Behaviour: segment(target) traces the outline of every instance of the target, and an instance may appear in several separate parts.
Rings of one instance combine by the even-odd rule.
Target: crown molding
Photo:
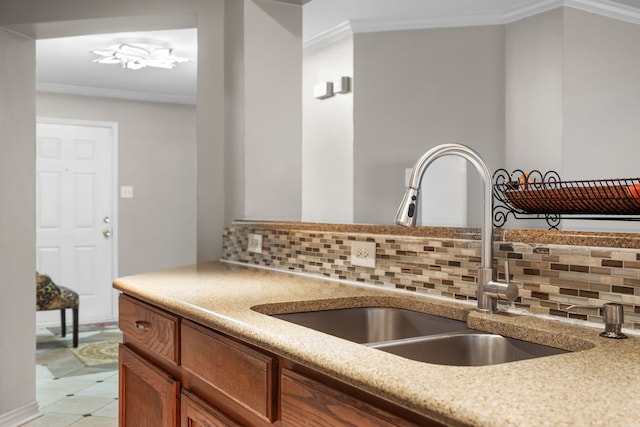
[[[505,11],[500,18],[495,24],[499,25],[502,24],[506,24],[540,14],[566,5],[564,0],[534,0],[520,7],[510,9]]]
[[[438,28],[470,26],[501,25],[507,24],[561,7],[570,7],[619,20],[633,23],[640,24],[640,9],[606,0],[533,0],[519,7],[495,13],[485,13],[446,15],[415,19],[391,20],[354,20],[346,21],[334,27],[303,40],[303,49],[306,54],[330,45],[340,39],[359,33],[393,31]]]
[[[273,2],[290,4],[294,5],[298,5],[301,6],[307,3],[312,0],[272,0]]]
[[[37,82],[36,89],[42,92],[60,93],[76,95],[123,99],[137,101],[194,105],[196,104],[196,97],[185,96],[138,91],[120,90],[81,86],[56,84],[43,82]]]
[[[608,0],[564,0],[562,5],[597,14],[611,18],[635,24],[640,24],[640,9],[622,4],[613,2]]]
[[[310,37],[303,41],[303,52],[307,54],[332,44],[339,40],[350,36],[357,31],[352,30],[352,21],[344,21],[344,22]]]

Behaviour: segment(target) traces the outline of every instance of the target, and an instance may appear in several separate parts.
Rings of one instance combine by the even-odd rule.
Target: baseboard
[[[0,427],[16,427],[42,416],[36,401],[34,401],[24,406],[0,415]]]

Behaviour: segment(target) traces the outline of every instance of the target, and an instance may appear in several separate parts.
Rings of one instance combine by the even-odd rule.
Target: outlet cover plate
[[[248,251],[254,253],[261,254],[262,252],[262,240],[263,236],[259,234],[249,234],[248,237]]]
[[[361,266],[366,267],[375,268],[376,250],[376,242],[352,241],[351,244],[351,264],[354,266]]]

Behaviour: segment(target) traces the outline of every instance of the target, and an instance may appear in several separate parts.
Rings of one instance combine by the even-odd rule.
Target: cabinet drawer
[[[181,335],[182,339],[181,357],[183,370],[192,378],[187,386],[198,393],[203,393],[214,405],[228,408],[239,414],[248,411],[259,421],[272,423],[275,419],[277,359],[201,326],[185,321],[182,325]]]
[[[422,420],[417,423],[413,423],[401,417],[386,411],[326,385],[288,369],[282,369],[281,380],[281,427],[297,427],[302,425],[315,427],[332,426],[407,427],[434,427],[443,425],[429,420]]]
[[[179,365],[179,322],[178,317],[160,310],[150,305],[121,294],[119,301],[120,318],[119,326],[123,333],[125,342],[131,343],[142,351],[154,354],[165,360]]]

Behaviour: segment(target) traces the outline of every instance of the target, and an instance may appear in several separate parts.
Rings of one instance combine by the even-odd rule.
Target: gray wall
[[[133,185],[135,198],[118,199],[118,255],[119,276],[133,274],[192,263],[196,262],[196,123],[195,106],[142,102],[47,93],[39,92],[37,96],[37,115],[46,117],[118,122],[118,185]]]
[[[351,83],[357,85],[353,72],[353,38],[347,37],[323,49],[305,55],[303,66],[303,93],[302,98],[303,108],[302,181],[302,221],[353,223],[354,217],[354,193],[353,177],[354,160],[353,156],[354,144],[353,90],[346,94],[339,94],[323,100],[315,99],[313,95],[314,86],[324,84],[344,76],[352,78]]]
[[[0,2],[0,27],[23,33],[35,39],[42,37],[58,37],[91,33],[166,28],[173,22],[180,27],[198,24],[198,85],[196,115],[197,165],[196,252],[198,262],[220,258],[225,218],[245,217],[244,209],[236,205],[229,212],[225,208],[225,192],[237,192],[244,198],[244,191],[265,192],[259,181],[283,186],[277,198],[259,197],[259,203],[271,217],[282,218],[299,217],[300,201],[299,155],[295,151],[301,137],[300,108],[301,64],[289,70],[282,68],[274,83],[264,79],[266,74],[247,71],[253,86],[260,93],[244,95],[268,111],[264,118],[278,120],[277,131],[259,132],[270,124],[257,113],[245,116],[245,129],[255,132],[251,144],[272,144],[273,150],[264,150],[262,160],[251,163],[253,181],[248,187],[237,187],[237,182],[225,182],[225,169],[238,166],[226,163],[225,151],[229,144],[238,146],[238,152],[247,152],[243,138],[225,141],[225,123],[243,112],[225,110],[225,5],[237,4],[238,0],[117,0],[107,2],[89,2],[74,0],[58,0],[54,3],[35,0]],[[3,364],[0,368],[0,424],[15,411],[29,410],[34,398],[34,329],[35,325],[33,276],[35,263],[35,58],[33,41],[18,43],[19,37],[3,34],[2,39],[11,45],[0,47],[2,56],[15,59],[0,62],[0,87],[8,92],[0,101],[10,113],[0,117],[3,134],[11,144],[4,147],[8,152],[0,161],[8,164],[2,170],[11,176],[0,193],[6,220],[0,224],[6,251],[12,254],[4,259],[11,266],[1,272],[3,286],[9,286],[6,293],[13,296],[5,302],[10,305],[0,316],[0,323],[7,326],[1,336]],[[254,31],[254,41],[260,33],[265,39],[255,42],[250,55],[261,55],[251,62],[251,67],[276,69],[278,63],[290,64],[300,60],[301,11],[298,6],[277,4],[264,0],[243,0],[250,11],[249,27],[238,31]],[[271,55],[256,50],[263,43],[277,47]],[[19,181],[21,192],[14,191]],[[145,260],[150,268],[153,261]]]
[[[507,136],[506,140],[507,164],[510,168],[557,170],[565,180],[637,177],[638,137],[640,133],[640,122],[636,119],[640,114],[640,26],[569,8],[562,8],[507,25]]]
[[[224,51],[224,4],[233,0],[196,0],[198,23],[198,81],[196,114],[197,120],[197,261],[211,261],[220,257],[222,242],[222,233],[225,223],[224,195],[227,190],[224,179],[225,165],[224,161],[225,141],[224,136],[225,120]]]
[[[453,28],[355,34],[354,39],[354,145],[354,177],[355,223],[391,224],[405,189],[404,179],[405,173],[425,151],[441,143],[454,141],[468,145],[477,150],[492,169],[504,163],[504,26]],[[479,225],[479,191],[470,190],[467,217],[471,225]],[[476,170],[467,173],[471,188],[480,188]]]
[[[640,26],[633,24],[570,8],[562,8],[507,25],[507,54],[506,165],[508,169],[537,169],[541,171],[556,170],[564,180],[628,178],[638,177],[637,160],[640,154],[638,140],[640,133],[640,75]],[[569,230],[604,230],[634,232],[640,231],[640,223],[624,221],[602,221],[562,220],[561,228]],[[546,223],[539,221],[511,221],[506,225],[521,228],[546,228]]]
[[[516,168],[528,171],[532,169],[545,170],[559,170],[561,165],[563,121],[563,28],[562,24],[564,9],[560,8],[506,26],[506,108],[505,112],[506,134],[506,163],[500,167],[506,167],[510,170]]]
[[[245,166],[244,162],[245,116],[244,112],[245,108],[244,47],[244,2],[228,2],[225,6],[225,36],[224,67],[225,90],[227,95],[225,99],[225,109],[227,117],[225,119],[225,164],[233,167],[226,167],[224,178],[227,185],[232,185],[235,191],[225,191],[225,222],[229,223],[239,217],[244,216],[245,208]]]
[[[225,215],[227,224],[238,218],[254,218],[284,220],[300,220],[301,210],[301,119],[302,53],[301,49],[302,11],[300,7],[262,0],[239,2],[227,2],[225,36],[225,81],[226,85],[225,148]]]
[[[479,151],[491,169],[555,170],[566,180],[638,177],[637,169],[640,104],[640,26],[578,10],[563,7],[505,25],[354,34],[353,39],[354,83],[353,104],[353,170],[348,170],[352,158],[338,149],[333,163],[353,174],[354,223],[391,224],[403,191],[404,170],[429,148],[442,142],[455,141],[467,144]],[[347,116],[333,104],[323,112],[319,103],[305,102],[304,149],[320,146],[322,138],[327,146],[350,143],[348,134],[336,136],[331,130]],[[603,221],[594,222],[563,220],[563,229],[634,231],[640,229],[639,223]],[[305,67],[328,74],[338,72],[343,65],[329,53],[336,45],[305,57]],[[478,225],[478,197],[476,171],[468,171],[469,200],[467,205],[469,225]],[[314,164],[312,155],[303,158],[303,181],[323,180],[322,167]],[[324,205],[330,212],[309,219],[330,221],[344,206],[333,209],[338,198],[333,194],[324,196]],[[510,220],[507,226],[517,228],[548,228],[544,221]],[[318,170],[315,177],[308,177],[310,169]],[[318,192],[315,205],[323,206]],[[350,186],[349,179],[343,179],[345,188]],[[314,82],[305,81],[305,91]]]
[[[244,116],[245,120],[244,141],[245,190],[244,215],[250,218],[261,218],[281,220],[301,220],[301,159],[302,117],[301,98],[302,74],[302,7],[267,1],[245,2],[244,19]]]
[[[563,116],[562,177],[568,179],[636,178],[640,176],[638,161],[640,157],[640,57],[640,26],[568,8],[564,15],[564,55]],[[565,221],[562,227],[566,229],[605,230],[628,232],[640,232],[640,223],[624,221]]]
[[[35,343],[34,339],[35,321],[35,117],[35,43],[31,40],[0,30],[0,94],[0,207],[0,293],[0,359],[0,426],[19,422],[24,416],[33,415],[37,409],[35,401]]]
[[[564,62],[563,98],[564,106],[563,120],[564,128],[562,158],[563,175],[576,179],[637,177],[640,173],[638,166],[640,151],[640,26],[572,9],[566,9],[564,15]]]

